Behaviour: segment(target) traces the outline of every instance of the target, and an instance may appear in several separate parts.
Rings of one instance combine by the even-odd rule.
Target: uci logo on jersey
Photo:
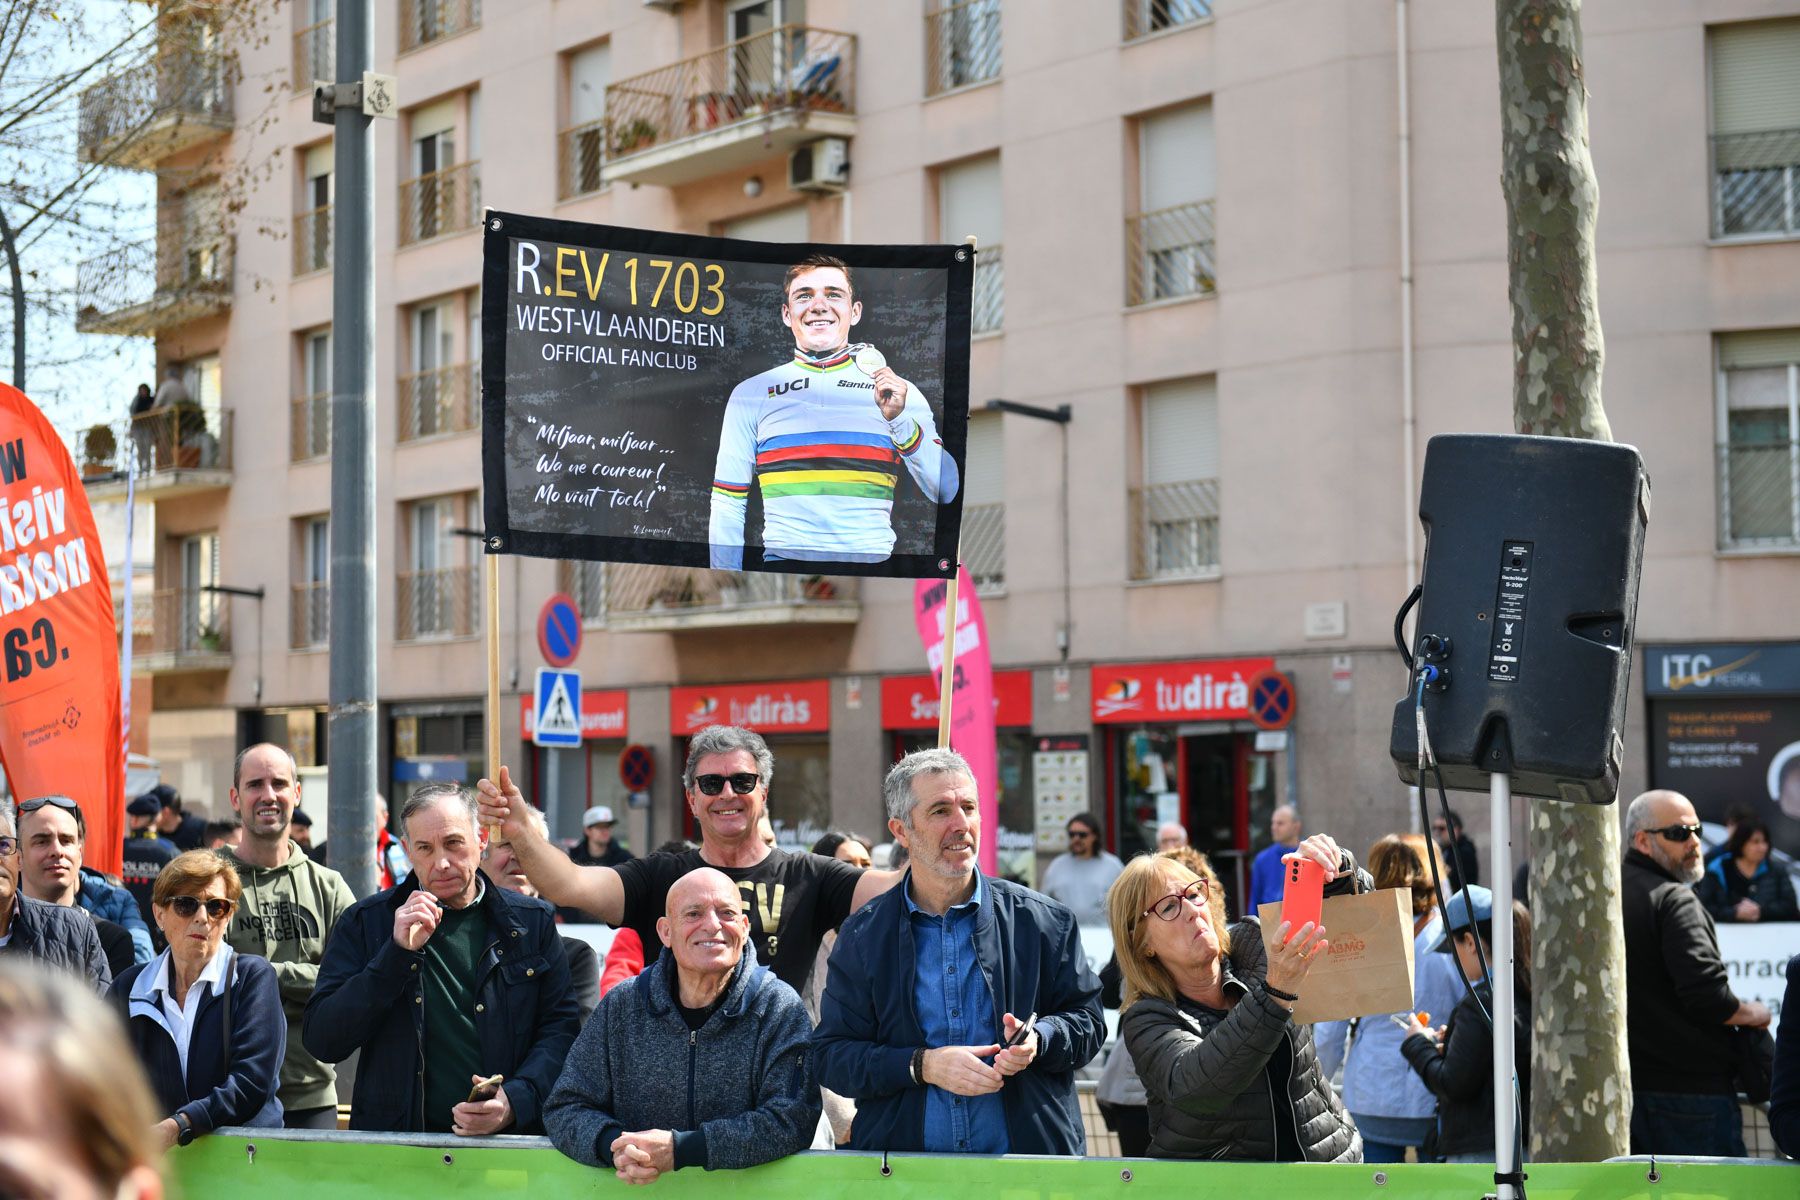
[[[807,376],[788,382],[769,386],[767,394],[771,397],[782,395],[794,390],[804,390],[809,389],[810,380]]]

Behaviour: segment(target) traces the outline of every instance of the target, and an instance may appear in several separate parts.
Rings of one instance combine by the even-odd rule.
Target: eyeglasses
[[[17,811],[21,816],[38,810],[47,805],[51,805],[71,812],[78,811],[78,804],[69,797],[57,795],[51,795],[31,799],[20,804]]]
[[[708,774],[696,776],[695,782],[699,790],[705,795],[716,796],[722,793],[728,781],[734,794],[745,795],[753,791],[760,782],[760,777],[755,773],[744,772],[730,775]]]
[[[1698,824],[1673,824],[1668,826],[1647,831],[1661,836],[1665,840],[1675,843],[1684,843],[1691,838],[1699,839],[1702,832],[1702,826]]]
[[[222,920],[233,912],[235,906],[233,900],[217,897],[209,898],[203,901],[197,897],[189,895],[179,895],[171,899],[167,905],[180,919],[191,920],[204,905],[209,920],[214,921]]]
[[[1198,908],[1204,908],[1208,902],[1209,886],[1207,878],[1201,877],[1180,891],[1164,896],[1139,916],[1154,915],[1164,921],[1173,921],[1182,915],[1184,904],[1191,904]]]

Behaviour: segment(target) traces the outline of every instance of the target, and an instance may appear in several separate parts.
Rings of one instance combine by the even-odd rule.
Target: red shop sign
[[[881,708],[882,728],[890,730],[937,729],[939,713],[939,680],[935,676],[921,674],[885,677],[881,681]],[[996,726],[1000,728],[1030,728],[1033,716],[1031,671],[1025,670],[993,672]]]
[[[628,732],[627,718],[628,692],[622,689],[598,689],[582,691],[580,720],[583,739],[596,739],[625,738]],[[520,737],[529,740],[532,736],[534,696],[524,694],[520,698]]]
[[[1100,665],[1091,669],[1092,716],[1095,723],[1108,724],[1188,720],[1249,719],[1251,712],[1251,685],[1260,675],[1275,670],[1273,658],[1259,658]]]
[[[823,732],[830,728],[830,684],[825,678],[760,684],[676,687],[671,690],[670,729],[680,738],[708,725],[721,724],[746,726],[762,733]]]

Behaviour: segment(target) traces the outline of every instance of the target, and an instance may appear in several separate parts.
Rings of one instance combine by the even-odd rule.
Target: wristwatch
[[[186,1114],[177,1112],[173,1117],[178,1126],[177,1144],[183,1147],[190,1145],[197,1135],[192,1120]]]

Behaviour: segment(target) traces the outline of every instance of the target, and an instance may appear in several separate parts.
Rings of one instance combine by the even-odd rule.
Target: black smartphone
[[[1013,1048],[1021,1045],[1029,1037],[1038,1017],[1036,1013],[1032,1012],[1025,1021],[1018,1026],[1013,1036],[1004,1044],[1004,1048]]]

